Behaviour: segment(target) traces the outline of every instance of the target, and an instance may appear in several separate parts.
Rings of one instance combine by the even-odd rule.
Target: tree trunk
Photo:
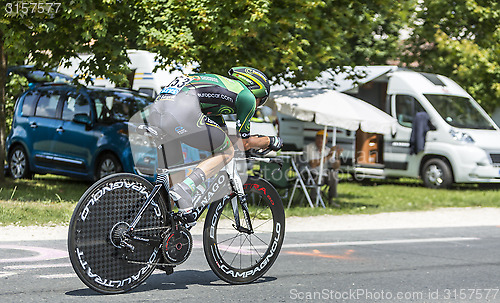
[[[6,94],[7,67],[7,55],[4,46],[5,37],[3,32],[0,30],[0,181],[4,181],[5,177],[4,172],[4,165],[6,156],[5,152],[6,130],[6,118],[5,114]]]

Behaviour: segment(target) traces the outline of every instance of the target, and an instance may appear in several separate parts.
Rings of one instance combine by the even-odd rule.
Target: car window
[[[419,102],[414,97],[407,95],[397,95],[396,98],[396,107],[395,105],[397,119],[400,125],[408,127],[412,127],[413,118],[417,112],[425,112],[425,111]]]
[[[97,118],[99,122],[109,123],[118,122],[123,122],[127,121],[137,112],[152,103],[152,99],[127,92],[115,91],[94,91],[89,93],[90,96],[94,101],[96,108]]]
[[[39,92],[35,91],[31,91],[26,94],[23,101],[22,110],[22,115],[25,116],[33,116],[35,111],[35,105],[37,100],[39,96]]]
[[[85,97],[80,94],[70,94],[64,104],[63,108],[62,119],[65,120],[72,120],[76,114],[87,114],[90,118],[90,105],[88,101]]]
[[[138,90],[139,92],[147,95],[153,98],[156,98],[156,94],[157,95],[154,89],[152,88],[139,88]]]
[[[61,97],[60,92],[58,91],[47,90],[45,91],[41,91],[41,95],[36,107],[35,116],[41,117],[54,118],[56,117],[56,112],[58,103]]]

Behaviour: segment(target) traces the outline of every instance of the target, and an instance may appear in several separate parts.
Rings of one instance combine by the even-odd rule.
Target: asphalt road
[[[500,227],[471,227],[315,232],[287,232],[281,254],[274,266],[259,282],[248,285],[233,286],[219,280],[211,271],[204,258],[202,249],[198,244],[187,262],[176,268],[174,274],[168,276],[158,270],[142,285],[129,293],[109,296],[101,295],[90,290],[75,276],[67,257],[65,241],[0,242],[0,302],[155,302],[290,302],[306,300],[340,302],[500,302]],[[201,243],[201,236],[194,236],[195,241]]]

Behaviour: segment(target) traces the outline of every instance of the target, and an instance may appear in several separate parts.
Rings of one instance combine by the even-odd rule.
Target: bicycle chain
[[[128,264],[129,263],[135,264],[148,265],[152,265],[151,263],[147,262],[136,261],[130,260],[126,260]],[[176,265],[171,264],[167,263],[157,263],[153,266],[162,266],[175,267]]]
[[[171,227],[169,226],[165,226],[167,227],[154,227],[150,228],[134,229],[134,232],[148,231],[153,230],[167,229]],[[130,260],[126,260],[127,262],[128,263],[146,265],[152,265],[151,263],[147,262],[138,261]],[[162,266],[173,267],[178,266],[168,263],[157,263],[153,266]],[[188,230],[191,229],[192,226],[189,226]]]

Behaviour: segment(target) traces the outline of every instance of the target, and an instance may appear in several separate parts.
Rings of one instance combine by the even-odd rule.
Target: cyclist
[[[282,140],[276,136],[250,136],[250,120],[253,116],[256,107],[261,106],[267,101],[270,91],[270,84],[265,74],[255,68],[247,67],[233,67],[228,71],[230,78],[214,74],[193,74],[179,77],[161,91],[154,103],[149,118],[152,125],[158,127],[166,133],[169,141],[165,148],[166,155],[165,159],[159,159],[159,165],[170,166],[183,163],[182,152],[180,142],[184,143],[195,148],[212,152],[212,156],[198,164],[189,176],[184,179],[184,173],[171,175],[173,185],[171,193],[180,211],[189,223],[194,220],[192,199],[198,186],[217,173],[231,160],[234,154],[234,148],[227,134],[227,129],[222,114],[236,114],[237,119],[236,123],[237,131],[241,137],[244,150],[255,149],[270,149],[276,151],[282,148]]]

